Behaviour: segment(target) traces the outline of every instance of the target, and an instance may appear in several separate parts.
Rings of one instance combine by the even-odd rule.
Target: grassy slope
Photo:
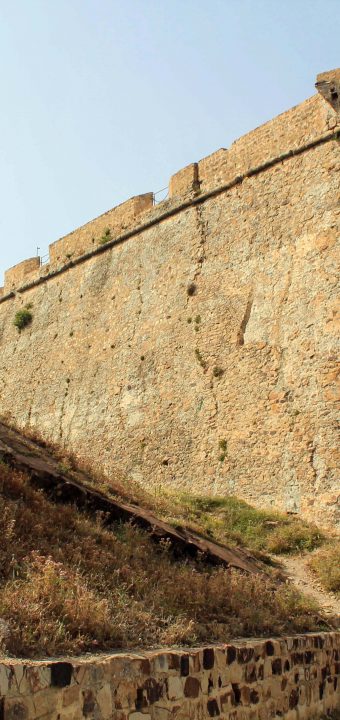
[[[82,459],[45,442],[37,433],[27,433],[31,439],[49,450],[59,462],[61,470],[68,472],[82,482],[87,482],[86,476],[90,485],[110,496],[134,503],[150,510],[160,517],[176,526],[186,526],[221,543],[246,547],[255,554],[260,553],[262,560],[271,562],[265,553],[276,554],[314,553],[310,557],[309,566],[324,589],[340,596],[340,539],[324,533],[316,526],[297,517],[269,510],[258,510],[236,497],[205,497],[186,494],[175,494],[162,490],[154,495],[130,481],[128,487],[123,479],[107,477],[98,473],[97,468],[83,463]],[[77,478],[79,467],[86,475]]]
[[[340,595],[340,539],[320,530],[315,524],[309,523],[298,517],[274,511],[257,509],[235,496],[222,497],[200,496],[185,494],[176,494],[163,491],[154,496],[138,486],[130,485],[128,489],[121,483],[111,484],[107,478],[93,475],[93,486],[100,489],[107,495],[125,499],[148,508],[160,517],[176,526],[185,526],[221,543],[247,548],[265,562],[270,560],[267,554],[285,554],[310,553],[309,566],[325,590]],[[69,457],[61,467],[70,471],[76,466],[75,460]],[[91,479],[91,471],[84,467],[88,472]]]
[[[276,586],[273,581],[221,569],[214,569],[199,563],[174,561],[169,548],[155,546],[146,534],[128,525],[115,525],[111,531],[103,528],[99,517],[96,523],[70,507],[55,506],[40,492],[33,489],[24,475],[11,471],[5,464],[0,464],[0,531],[3,541],[0,547],[0,646],[5,653],[32,656],[72,653],[118,647],[184,644],[227,639],[239,635],[258,635],[309,630],[316,627],[315,610],[309,603],[286,585]],[[278,526],[265,525],[262,533],[257,532],[255,519],[263,516],[234,500],[229,502],[187,498],[176,501],[177,521],[189,514],[193,524],[201,527],[206,532],[212,532],[221,539],[227,536],[263,548],[263,542],[253,538],[270,536]],[[163,499],[156,502],[156,511],[161,504],[165,515],[169,509],[171,501]],[[251,513],[247,521],[244,513]]]

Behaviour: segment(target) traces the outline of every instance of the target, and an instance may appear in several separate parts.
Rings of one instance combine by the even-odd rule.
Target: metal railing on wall
[[[167,186],[153,193],[153,206],[157,205],[168,198],[169,190],[169,186]],[[40,255],[40,247],[36,246],[36,254],[38,258],[39,256],[40,262],[40,266],[43,266],[49,263],[49,254],[48,252],[44,254]]]
[[[153,205],[156,205],[168,198],[169,187],[167,186],[153,193]]]
[[[46,265],[49,261],[49,253],[47,253],[45,254],[40,256],[40,266]]]

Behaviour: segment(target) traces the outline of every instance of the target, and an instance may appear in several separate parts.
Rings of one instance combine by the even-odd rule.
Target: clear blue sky
[[[166,187],[170,175],[187,164],[229,144],[239,136],[313,94],[316,73],[340,66],[340,0],[0,0],[0,81],[1,102],[0,125],[1,158],[0,167],[0,285],[3,270],[36,253],[37,246],[47,253],[48,244],[95,216],[133,195]]]

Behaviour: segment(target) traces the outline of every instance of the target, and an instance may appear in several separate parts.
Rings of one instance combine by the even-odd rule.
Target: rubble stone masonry
[[[0,716],[2,720],[140,720],[210,720],[213,716],[224,720],[266,720],[283,717],[287,720],[314,720],[331,715],[333,711],[340,708],[340,634],[333,632],[275,639],[236,642],[232,644],[185,650],[169,650],[95,657],[79,660],[29,662],[9,660],[0,664]]]
[[[4,290],[0,294],[0,414],[23,428],[29,427],[115,478],[136,481],[156,493],[164,487],[201,493],[234,494],[259,506],[270,506],[315,520],[321,525],[335,527],[339,520],[338,440],[336,432],[337,384],[337,244],[339,233],[340,124],[337,101],[339,72],[324,73],[318,80],[319,93],[216,153],[179,171],[170,181],[170,198],[153,207],[151,193],[132,199],[50,246],[50,264],[39,269],[30,259],[6,273]],[[12,322],[17,310],[29,304],[33,322],[20,333]]]

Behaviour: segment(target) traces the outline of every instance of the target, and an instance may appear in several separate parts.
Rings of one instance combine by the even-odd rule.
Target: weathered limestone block
[[[199,189],[198,168],[198,163],[192,163],[178,172],[170,178],[169,187],[169,197],[183,196]]]
[[[183,685],[181,679],[177,677],[169,677],[167,682],[168,690],[167,688],[168,696],[169,700],[174,701],[172,700],[177,700],[183,697]]]
[[[4,272],[4,295],[17,287],[33,273],[40,268],[40,257],[37,256],[23,261]]]

